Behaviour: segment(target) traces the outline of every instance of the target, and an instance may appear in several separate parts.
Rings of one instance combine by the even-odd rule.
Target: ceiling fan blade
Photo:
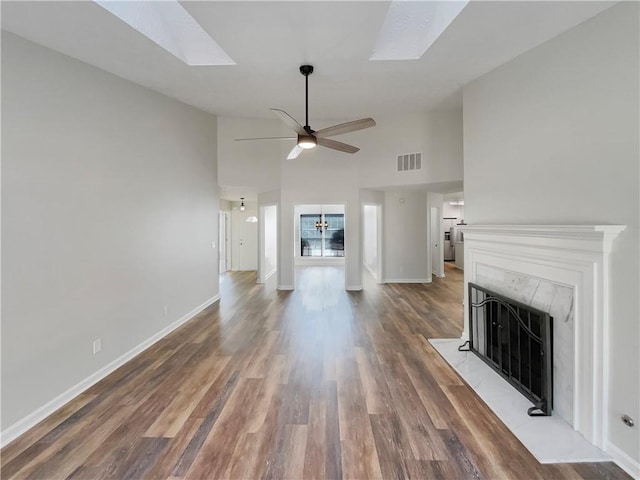
[[[301,147],[297,145],[295,145],[288,155],[286,160],[292,160],[296,158],[301,154],[304,149]]]
[[[371,118],[362,119],[349,122],[322,129],[313,134],[319,139],[320,138],[344,134],[346,133],[355,131],[372,127],[376,125],[376,122]]]
[[[288,113],[283,110],[277,109],[271,109],[271,111],[284,123],[291,129],[300,135],[307,135],[307,134],[303,127],[292,117]]]
[[[325,138],[317,138],[317,143],[322,146],[348,153],[355,153],[361,150],[357,147],[333,140]]]
[[[240,138],[234,139],[234,141],[238,141],[257,140],[276,140],[293,139],[297,139],[297,137],[256,137],[252,138]]]

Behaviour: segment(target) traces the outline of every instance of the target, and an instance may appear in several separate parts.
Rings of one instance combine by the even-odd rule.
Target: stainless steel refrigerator
[[[444,231],[443,247],[444,255],[444,261],[455,261],[455,236],[454,227],[450,227],[449,229]]]

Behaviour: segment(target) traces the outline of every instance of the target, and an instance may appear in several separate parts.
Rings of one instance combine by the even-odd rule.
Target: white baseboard
[[[385,278],[383,283],[431,283],[433,279],[429,278],[414,278],[410,279],[404,278]]]
[[[278,285],[277,288],[279,290],[290,291],[294,290],[294,289],[293,285]]]
[[[0,449],[40,422],[83,392],[136,356],[194,317],[206,308],[220,299],[220,295],[218,294],[197,307],[146,340],[59,395],[26,416],[0,432]]]
[[[363,286],[361,285],[357,285],[355,286],[346,286],[345,290],[346,289],[348,291],[361,291],[363,290]]]
[[[636,461],[626,453],[609,441],[606,441],[605,446],[605,450],[612,458],[615,463],[629,474],[633,479],[640,479],[640,462]]]

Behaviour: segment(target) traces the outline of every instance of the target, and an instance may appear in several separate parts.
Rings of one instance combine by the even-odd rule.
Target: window
[[[300,214],[300,221],[301,256],[310,257],[344,257],[344,214],[319,214]],[[327,223],[327,228],[321,231],[316,228],[316,224],[319,220],[322,224]]]

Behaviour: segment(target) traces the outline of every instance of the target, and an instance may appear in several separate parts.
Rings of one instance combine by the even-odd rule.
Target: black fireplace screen
[[[528,414],[532,416],[551,416],[552,402],[552,319],[549,314],[500,295],[469,282],[470,349],[518,390],[533,402],[534,406],[528,409]]]

